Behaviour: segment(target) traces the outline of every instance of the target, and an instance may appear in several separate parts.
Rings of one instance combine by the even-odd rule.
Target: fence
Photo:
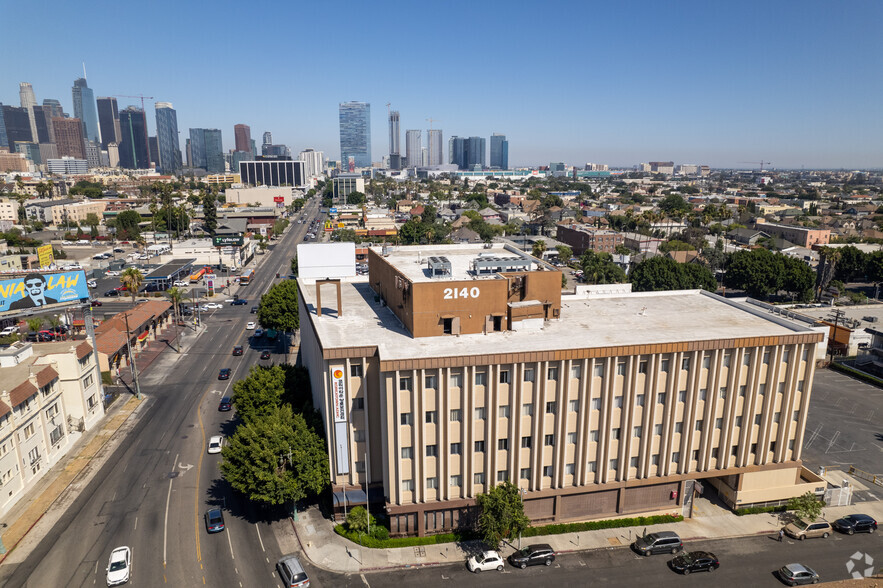
[[[883,487],[883,476],[879,475],[875,475],[856,468],[854,466],[850,466],[849,470],[849,474],[859,478],[863,479],[872,483],[878,486]]]

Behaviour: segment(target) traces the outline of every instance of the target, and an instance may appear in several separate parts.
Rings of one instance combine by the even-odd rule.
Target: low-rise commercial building
[[[394,535],[440,533],[472,524],[476,496],[507,480],[524,490],[525,513],[536,523],[569,521],[678,508],[698,487],[713,488],[731,506],[769,503],[817,489],[818,478],[802,467],[800,456],[813,377],[815,348],[823,335],[778,315],[702,291],[630,293],[627,286],[580,287],[575,294],[561,295],[561,274],[513,247],[496,244],[369,248],[369,277],[360,279],[341,262],[316,262],[318,279],[308,277],[310,251],[299,248],[301,353],[311,377],[314,402],[325,422],[335,496],[361,489],[382,499]],[[335,260],[331,252],[316,257]]]
[[[556,238],[570,247],[576,256],[580,256],[587,251],[615,253],[616,248],[624,243],[624,237],[620,232],[592,228],[587,225],[570,223],[572,224],[558,224]]]
[[[830,229],[819,229],[790,225],[783,225],[764,222],[761,218],[754,223],[754,228],[776,237],[783,239],[802,247],[812,248],[815,244],[821,246],[829,244],[831,233]]]
[[[60,226],[67,222],[84,222],[90,213],[97,215],[101,219],[106,207],[106,202],[99,200],[89,200],[67,199],[62,200],[42,199],[28,201],[25,205],[26,217],[32,221],[39,221],[46,224]]]

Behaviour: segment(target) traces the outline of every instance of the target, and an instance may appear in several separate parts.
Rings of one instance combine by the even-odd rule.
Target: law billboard
[[[89,298],[88,287],[84,272],[80,270],[63,272],[36,272],[0,279],[0,313],[12,311],[24,311],[63,303],[67,303]]]

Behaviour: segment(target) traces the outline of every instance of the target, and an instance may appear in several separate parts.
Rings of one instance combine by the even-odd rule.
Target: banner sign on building
[[[276,203],[284,203],[284,196],[274,196],[272,200]]]
[[[213,237],[213,247],[223,247],[232,246],[241,247],[244,242],[244,237],[241,235],[227,235],[219,236],[217,235]]]
[[[42,307],[60,303],[70,302],[90,298],[84,271],[65,272],[42,273],[36,272],[12,278],[0,280],[0,312],[24,310]]]
[[[332,406],[334,422],[346,422],[346,396],[343,370],[339,368],[335,368],[332,372],[332,380],[331,384],[332,392]]]
[[[54,263],[54,257],[52,245],[45,245],[37,248],[37,252],[39,263],[41,268],[47,268]]]

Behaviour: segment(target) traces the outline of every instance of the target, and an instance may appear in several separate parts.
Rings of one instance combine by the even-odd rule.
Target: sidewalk
[[[298,513],[298,520],[292,522],[300,547],[308,559],[319,568],[338,573],[355,573],[466,562],[467,557],[480,549],[479,542],[452,543],[414,547],[382,549],[372,549],[359,546],[336,534],[331,521],[323,518],[317,506]],[[783,526],[777,513],[737,516],[730,511],[705,498],[698,498],[694,500],[693,518],[676,523],[646,527],[647,532],[666,530],[677,532],[684,541],[712,540],[755,535],[773,535]],[[645,531],[645,527],[626,527],[528,538],[523,541],[524,545],[540,542],[549,544],[559,553],[564,553],[618,547],[626,548]],[[848,506],[824,508],[822,518],[832,521],[846,514],[860,512],[872,516],[879,521],[883,520],[883,501],[869,501]],[[516,549],[517,542],[512,546],[504,544],[500,551],[505,558]]]

